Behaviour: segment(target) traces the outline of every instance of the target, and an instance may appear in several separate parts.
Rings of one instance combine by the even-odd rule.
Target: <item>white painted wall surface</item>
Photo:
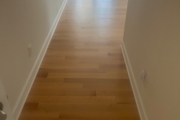
[[[147,116],[148,120],[180,120],[180,64],[180,0],[129,0],[127,17],[123,44],[129,58],[129,64],[132,68],[132,73],[135,75],[133,80],[137,85],[137,90],[139,91],[140,97],[142,100],[142,106],[144,106]],[[140,73],[144,68],[147,72],[147,79],[145,83],[142,82],[140,78]]]
[[[67,0],[1,0],[0,3],[0,75],[4,85],[7,94],[8,94],[11,107],[15,110],[19,103],[17,103],[21,98],[21,94],[24,88],[23,88],[28,81],[27,81],[34,66],[37,61],[38,57],[41,53],[40,52],[44,46],[43,45],[49,37],[48,34],[51,34],[52,28],[58,17],[59,11],[62,10],[62,4]],[[28,53],[28,48],[29,44],[33,44],[32,45],[33,54],[31,58]]]

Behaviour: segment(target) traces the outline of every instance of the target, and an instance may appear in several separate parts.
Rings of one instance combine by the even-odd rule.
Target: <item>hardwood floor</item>
[[[55,33],[50,44],[37,76],[22,112],[19,120],[140,120],[133,95],[120,46],[123,36],[124,27],[126,12],[127,0],[68,0],[68,1]]]

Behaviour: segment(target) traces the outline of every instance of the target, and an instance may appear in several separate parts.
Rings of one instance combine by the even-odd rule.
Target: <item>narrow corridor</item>
[[[127,4],[128,0],[68,0],[67,4],[61,17],[58,25],[43,61],[22,112],[19,120],[140,120],[137,109],[124,61],[120,46],[123,36]]]

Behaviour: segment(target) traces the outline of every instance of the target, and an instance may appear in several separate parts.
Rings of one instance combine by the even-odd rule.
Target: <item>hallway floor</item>
[[[128,76],[120,46],[123,38],[124,27],[127,5],[127,0],[68,0],[67,4],[62,15],[58,25],[48,49],[38,73],[30,93],[25,104],[19,120],[140,120]]]

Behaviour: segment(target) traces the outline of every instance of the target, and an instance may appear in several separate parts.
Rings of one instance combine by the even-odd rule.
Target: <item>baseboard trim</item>
[[[133,90],[133,92],[135,99],[138,109],[138,110],[141,120],[148,120],[148,118],[145,110],[144,105],[142,101],[142,100],[139,90],[137,86],[136,80],[132,69],[130,61],[128,55],[126,48],[123,42],[121,46],[121,47],[125,62],[127,68],[128,74],[130,80],[131,86]]]
[[[37,73],[41,64],[48,47],[53,35],[55,31],[60,18],[62,14],[64,9],[67,2],[67,0],[64,0],[62,5],[54,22],[50,30],[42,47],[33,67],[27,79],[27,81],[24,86],[20,95],[15,105],[15,106],[12,111],[13,113],[13,117],[14,115],[15,120],[19,120],[18,119],[23,107],[29,93],[35,79]]]

